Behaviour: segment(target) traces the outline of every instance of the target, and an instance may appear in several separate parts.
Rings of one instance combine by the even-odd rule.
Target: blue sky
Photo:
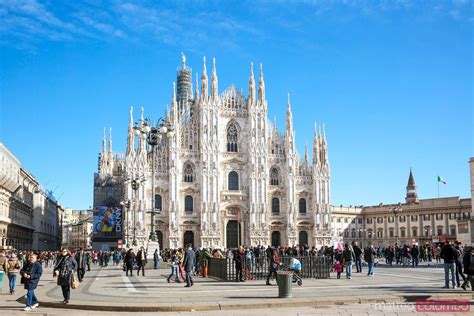
[[[436,197],[437,173],[449,181],[440,191],[442,196],[470,196],[468,158],[473,155],[473,100],[472,1],[206,1],[186,2],[70,1],[0,0],[0,44],[1,52],[0,85],[0,139],[19,159],[24,166],[59,197],[63,205],[79,209],[92,205],[93,179],[104,126],[113,128],[115,150],[124,152],[129,106],[144,106],[148,115],[158,119],[169,102],[181,52],[185,53],[192,71],[202,73],[202,56],[216,57],[220,92],[232,83],[246,92],[250,62],[263,63],[270,118],[276,117],[280,131],[284,130],[287,93],[291,93],[294,123],[299,151],[303,154],[305,143],[312,144],[313,126],[315,121],[326,125],[332,174],[332,202],[337,205],[365,205],[403,201],[410,166],[412,167],[421,198]]]

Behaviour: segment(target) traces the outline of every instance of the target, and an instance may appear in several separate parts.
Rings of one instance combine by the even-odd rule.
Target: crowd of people
[[[196,249],[189,244],[183,248],[155,250],[153,254],[153,269],[158,269],[161,262],[170,267],[171,271],[167,278],[167,282],[185,282],[187,288],[194,285],[193,276],[207,277],[210,258],[229,258],[234,264],[237,283],[252,279],[251,270],[257,263],[266,262],[267,271],[266,284],[271,286],[271,279],[276,278],[276,274],[282,263],[282,258],[286,257],[291,258],[289,268],[298,274],[301,270],[300,258],[319,256],[327,257],[339,280],[345,270],[347,280],[351,279],[353,265],[358,273],[362,273],[363,265],[367,267],[367,277],[373,277],[376,264],[384,262],[388,266],[397,265],[415,268],[422,262],[430,263],[434,261],[440,265],[443,261],[445,276],[445,288],[455,288],[460,287],[467,291],[468,285],[474,292],[474,247],[461,247],[460,243],[449,241],[443,244],[433,245],[407,245],[380,247],[369,246],[361,248],[356,242],[318,248],[304,246],[282,247],[261,246],[245,247],[241,246],[235,249],[206,248]],[[25,310],[31,310],[38,306],[35,290],[43,272],[43,268],[52,268],[54,277],[57,277],[57,285],[61,287],[64,304],[68,304],[71,296],[71,288],[75,288],[82,282],[87,271],[91,271],[91,265],[107,268],[111,260],[114,266],[122,266],[126,276],[133,276],[135,270],[137,276],[144,277],[147,260],[147,250],[142,246],[135,254],[134,249],[109,251],[86,251],[80,248],[74,251],[64,248],[59,251],[30,252],[16,251],[0,252],[0,268],[8,277],[9,291],[12,296],[15,292],[18,275],[27,292]]]

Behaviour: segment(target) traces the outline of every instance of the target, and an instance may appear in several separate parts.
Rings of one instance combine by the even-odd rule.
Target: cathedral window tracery
[[[159,194],[155,194],[155,209],[158,210],[162,210],[162,196]]]
[[[228,190],[239,190],[239,177],[237,172],[235,171],[231,171],[228,176]]]
[[[279,173],[277,168],[273,167],[270,171],[270,185],[279,185]]]
[[[238,132],[237,128],[234,123],[232,123],[228,126],[227,133],[227,151],[230,152],[238,152]]]
[[[306,214],[306,200],[307,199],[301,198],[299,200],[299,213],[302,214]]]
[[[189,195],[185,196],[185,212],[188,213],[192,213],[193,211],[193,197]]]
[[[193,182],[193,169],[191,164],[189,163],[188,162],[185,166],[184,171],[183,169],[184,182]]]
[[[275,197],[273,197],[272,200],[272,213],[275,214],[279,214],[280,210],[280,202],[279,198]]]

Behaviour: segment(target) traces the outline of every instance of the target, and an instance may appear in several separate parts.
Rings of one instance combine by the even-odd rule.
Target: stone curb
[[[474,294],[465,293],[447,294],[421,294],[416,294],[385,296],[359,297],[353,296],[338,298],[329,298],[315,299],[309,298],[269,299],[263,299],[258,302],[212,302],[204,304],[164,304],[152,306],[150,305],[143,306],[137,305],[121,305],[117,306],[109,305],[93,305],[65,304],[54,302],[40,302],[41,307],[82,310],[122,312],[172,312],[195,311],[235,310],[248,309],[286,308],[291,307],[327,307],[333,305],[367,304],[384,303],[401,303],[414,302],[419,299],[444,300],[474,300]]]

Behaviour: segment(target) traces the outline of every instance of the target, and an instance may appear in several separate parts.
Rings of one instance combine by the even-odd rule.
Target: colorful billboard
[[[96,206],[93,210],[93,237],[110,237],[114,238],[121,239],[122,235],[122,211],[120,207],[116,207]]]

